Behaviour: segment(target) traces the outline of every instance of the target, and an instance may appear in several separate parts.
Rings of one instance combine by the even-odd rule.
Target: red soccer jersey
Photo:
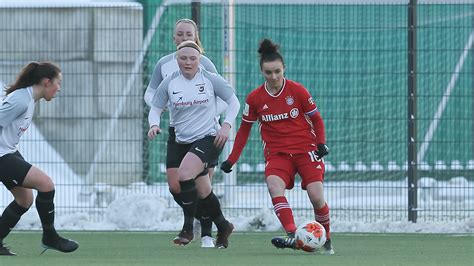
[[[259,126],[263,143],[265,156],[279,152],[291,154],[298,153],[305,153],[316,149],[317,139],[314,131],[307,115],[317,111],[316,104],[307,90],[304,86],[296,82],[286,79],[282,89],[276,96],[267,91],[264,84],[253,91],[248,95],[244,109],[242,119],[247,122],[252,122],[259,121]]]

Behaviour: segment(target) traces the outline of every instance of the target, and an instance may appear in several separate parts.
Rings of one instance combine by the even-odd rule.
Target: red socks
[[[274,211],[280,221],[286,232],[296,232],[296,227],[293,215],[290,206],[287,201],[286,197],[282,196],[272,198],[273,208],[274,206]],[[326,203],[321,209],[315,210],[315,215],[316,221],[320,223],[324,227],[326,231],[326,235],[327,239],[330,239],[330,224],[329,211],[329,207]]]
[[[327,239],[330,239],[330,227],[329,208],[327,204],[327,202],[321,209],[315,210],[315,215],[316,221],[320,223],[324,227],[326,231],[326,235]]]
[[[293,215],[290,206],[287,201],[286,197],[282,196],[272,198],[272,200],[274,211],[280,222],[284,228],[286,232],[289,232],[294,233],[296,230],[296,226],[295,224]]]

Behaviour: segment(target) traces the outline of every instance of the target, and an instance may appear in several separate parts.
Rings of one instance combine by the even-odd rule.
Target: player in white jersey
[[[174,123],[172,119],[172,109],[168,108],[170,118],[169,122],[166,159],[166,172],[169,189],[176,203],[181,206],[182,202],[179,198],[180,188],[178,174],[178,168],[182,159],[176,151],[180,149],[180,144],[176,143],[175,138],[175,132]],[[161,82],[169,75],[179,70],[178,64],[176,58],[176,51],[161,58],[155,66],[148,86],[144,95],[144,99],[148,106],[151,106],[151,100]],[[199,36],[199,32],[197,26],[193,20],[185,19],[178,20],[175,24],[173,39],[175,44],[178,45],[184,41],[191,40],[195,42],[202,48]],[[212,224],[206,211],[198,205],[196,216],[201,223],[195,225],[195,237],[201,237],[201,246],[205,248],[214,246],[212,235]],[[202,55],[200,62],[201,67],[213,73],[217,73],[217,69],[208,57]],[[225,109],[227,105],[222,99],[218,98],[217,106],[219,115]],[[211,181],[214,173],[214,166],[217,165],[217,160],[210,165],[208,177]],[[203,230],[198,230],[200,226]]]
[[[180,198],[185,218],[182,230],[173,241],[175,244],[186,245],[193,239],[193,220],[198,202],[208,210],[210,218],[216,225],[218,229],[216,248],[228,248],[228,238],[235,227],[224,218],[221,210],[219,201],[213,192],[209,179],[203,177],[210,163],[216,161],[223,147],[229,136],[231,125],[238,113],[240,105],[233,89],[220,75],[202,69],[199,65],[201,50],[199,46],[192,41],[185,41],[178,46],[177,59],[180,70],[173,73],[161,82],[153,99],[149,117],[150,129],[147,136],[152,140],[160,131],[160,116],[166,106],[170,108],[176,132],[176,142],[182,145],[183,149],[176,151],[182,159],[178,171],[180,187]],[[225,111],[225,119],[221,128],[215,119],[217,112],[216,97],[223,99],[228,105]]]
[[[6,88],[6,97],[0,101],[0,180],[12,194],[14,199],[6,208],[0,218],[0,255],[17,255],[4,245],[3,240],[17,224],[20,218],[33,204],[33,189],[38,191],[35,203],[43,227],[42,246],[46,249],[53,249],[63,252],[72,252],[78,248],[77,242],[59,236],[54,227],[54,201],[55,187],[50,177],[38,168],[25,161],[17,149],[20,138],[28,128],[31,123],[34,111],[35,102],[41,99],[48,101],[52,100],[60,89],[62,77],[60,68],[51,62],[31,62],[22,69],[15,82]]]

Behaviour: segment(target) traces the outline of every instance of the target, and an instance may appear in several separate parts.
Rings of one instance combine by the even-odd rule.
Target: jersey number
[[[313,162],[320,162],[323,160],[321,159],[320,159],[316,153],[316,151],[311,151],[309,152],[308,153],[310,157],[312,163]]]

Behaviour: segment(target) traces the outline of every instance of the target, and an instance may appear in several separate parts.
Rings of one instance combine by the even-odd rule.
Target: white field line
[[[442,97],[437,109],[426,133],[417,155],[417,159],[418,163],[423,161],[431,141],[440,122],[450,96],[454,88],[459,77],[459,74],[463,67],[466,58],[473,44],[474,38],[474,31],[471,33],[462,53],[452,75],[445,92]]]
[[[100,143],[96,153],[86,176],[86,182],[89,182],[93,176],[96,168],[96,163],[100,158],[105,150],[108,143],[107,142],[115,131],[115,128],[118,122],[118,117],[122,112],[128,96],[133,88],[133,84],[138,75],[131,74],[127,80],[124,92],[121,97],[117,108],[116,108],[107,131],[104,140]],[[143,42],[143,46],[136,60],[131,73],[139,73],[140,67],[142,66],[146,53],[148,50],[159,23],[164,12],[168,5],[168,1],[164,0],[161,5],[157,8],[155,16],[154,16],[149,29],[145,37]]]

